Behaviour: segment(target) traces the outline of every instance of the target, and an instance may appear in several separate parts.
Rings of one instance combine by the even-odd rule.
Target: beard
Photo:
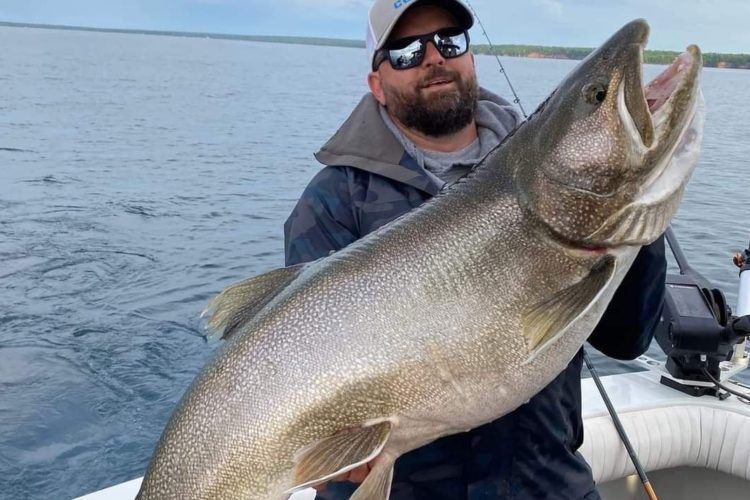
[[[474,118],[478,101],[478,83],[473,73],[463,76],[458,72],[439,67],[435,67],[416,83],[416,88],[400,90],[384,84],[383,88],[389,112],[405,126],[431,137],[443,137],[457,132],[472,122]],[[422,91],[429,81],[437,78],[447,78],[454,82],[455,88],[432,92],[427,97]]]

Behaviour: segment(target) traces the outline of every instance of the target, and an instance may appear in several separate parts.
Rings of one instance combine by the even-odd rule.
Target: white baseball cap
[[[434,5],[442,7],[454,16],[462,28],[467,29],[472,28],[474,21],[472,12],[463,0],[376,0],[369,12],[366,46],[369,64],[372,65],[376,51],[383,47],[401,16],[411,7],[415,5]]]

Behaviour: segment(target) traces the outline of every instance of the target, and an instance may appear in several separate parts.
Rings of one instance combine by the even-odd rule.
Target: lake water
[[[217,345],[203,340],[198,315],[209,298],[230,282],[283,265],[282,224],[306,183],[319,168],[311,155],[341,124],[365,90],[365,50],[139,35],[129,35],[0,27],[0,276],[0,499],[69,498],[141,475],[174,404]],[[737,274],[730,255],[747,244],[750,232],[747,214],[750,183],[750,71],[709,69],[703,73],[708,112],[703,155],[674,226],[691,263],[735,299]],[[568,61],[508,59],[504,62],[528,112],[532,110],[575,63]],[[481,83],[507,96],[507,89],[492,57],[476,57]],[[598,359],[604,373],[613,373],[630,365]],[[652,77],[660,68],[646,68]]]

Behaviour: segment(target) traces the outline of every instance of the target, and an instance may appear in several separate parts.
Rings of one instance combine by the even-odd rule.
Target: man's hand
[[[369,462],[359,466],[353,469],[333,478],[332,481],[347,481],[358,484],[363,482],[369,473],[378,457]],[[324,482],[314,486],[315,491],[322,491],[327,488],[328,482]]]

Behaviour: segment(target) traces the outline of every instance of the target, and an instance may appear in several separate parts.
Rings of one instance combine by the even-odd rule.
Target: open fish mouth
[[[691,45],[660,74],[644,86],[636,86],[632,80],[619,87],[618,108],[621,119],[631,139],[632,152],[638,165],[637,183],[640,187],[636,191],[631,202],[608,219],[588,240],[600,245],[616,246],[648,243],[665,230],[678,207],[682,194],[699,157],[704,121],[704,106],[699,84],[702,62],[700,49],[695,45]],[[641,46],[641,62],[643,52],[644,40]],[[641,78],[639,74],[630,78]]]
[[[673,63],[644,87],[644,94],[649,110],[653,115],[658,113],[666,102],[673,96],[675,91],[679,84],[685,81],[689,72],[691,65],[698,64],[697,60],[700,56],[696,51],[696,46],[690,46],[688,50],[679,55]]]
[[[698,81],[702,63],[700,49],[695,45],[691,45],[682,53],[661,73],[645,85],[633,80],[641,80],[643,57],[646,41],[645,36],[639,47],[640,63],[636,74],[626,75],[624,84],[620,87],[618,95],[620,113],[622,121],[630,132],[632,137],[640,139],[640,144],[636,144],[636,149],[644,155],[648,149],[663,148],[665,140],[678,139],[682,131],[689,126],[694,110],[694,104],[698,90]],[[674,129],[678,129],[678,137],[674,137]]]
[[[654,139],[646,155],[653,154],[657,158],[669,159],[669,161],[655,161],[651,164],[653,169],[644,181],[645,190],[642,194],[653,202],[668,195],[667,184],[673,188],[685,185],[696,161],[682,161],[686,156],[697,157],[698,152],[691,146],[700,144],[700,139],[696,140],[696,134],[701,134],[703,121],[703,102],[699,87],[699,77],[702,66],[700,49],[692,44],[682,53],[661,73],[643,87],[644,99],[650,116]]]
[[[659,138],[661,130],[666,126],[670,113],[684,111],[674,104],[678,96],[691,93],[692,88],[697,88],[697,77],[702,65],[700,49],[695,45],[690,45],[687,50],[679,55],[672,64],[667,67],[664,71],[648,83],[644,88],[644,95],[655,131],[655,135]]]

